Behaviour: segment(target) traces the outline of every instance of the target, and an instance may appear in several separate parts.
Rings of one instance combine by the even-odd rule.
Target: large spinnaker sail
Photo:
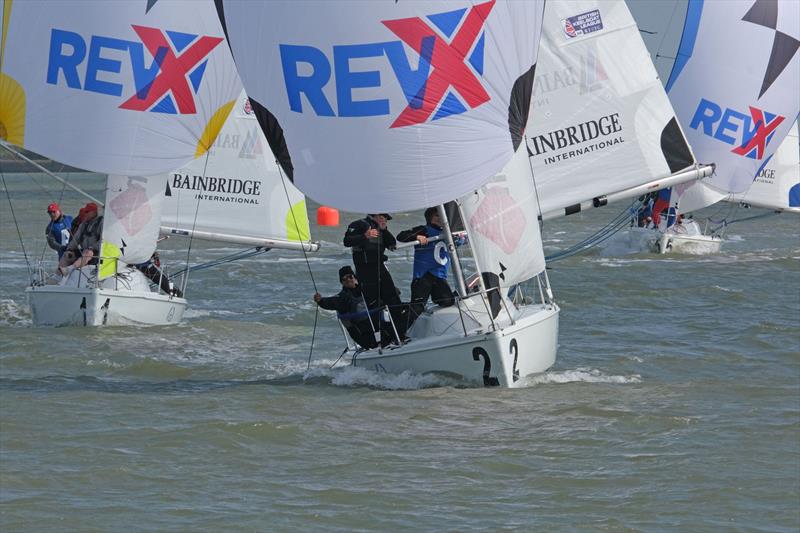
[[[296,186],[316,201],[351,211],[388,212],[413,209],[443,203],[476,189],[504,167],[513,155],[512,130],[518,137],[524,108],[512,104],[512,90],[530,79],[536,60],[544,2],[447,0],[438,2],[347,1],[263,2],[216,0],[247,94],[276,118],[284,133]]]
[[[680,197],[679,206],[683,212],[701,208],[734,193],[745,192],[790,130],[800,111],[800,61],[797,56],[800,45],[800,3],[795,0],[729,0],[724,2],[689,0],[677,57],[666,86],[667,92],[696,155],[702,160],[716,162],[716,175],[705,183],[693,185]]]
[[[162,217],[162,233],[192,235],[198,238],[276,248],[317,248],[316,244],[310,242],[310,231],[304,197],[282,173],[272,154],[246,95],[243,90],[215,142],[207,154],[172,172],[167,177],[165,205]]]
[[[628,190],[694,168],[695,159],[678,123],[630,12],[623,1],[578,0],[547,3],[534,87],[534,95],[526,135],[543,214],[569,214],[580,210],[581,202]],[[681,173],[679,180],[698,179],[711,169]],[[631,195],[639,195],[644,191],[633,191]]]
[[[103,233],[100,274],[101,279],[112,276],[120,267],[113,265],[118,261],[127,264],[137,264],[146,262],[150,259],[156,248],[163,203],[163,177],[146,177],[115,175],[108,175],[103,224]]]
[[[796,121],[794,127],[789,133],[768,162],[759,172],[749,190],[744,193],[732,196],[734,201],[740,201],[755,206],[800,213],[800,147],[798,139],[798,124]]]
[[[520,146],[511,161],[488,183],[478,190],[459,199],[463,213],[464,222],[469,233],[472,251],[488,285],[492,286],[509,287],[538,275],[546,268],[537,214],[538,210],[527,152],[524,146]]]
[[[16,1],[5,0],[2,5],[2,35],[0,39],[0,138],[63,163],[95,172],[147,176],[169,171],[204,153],[215,137],[241,87],[214,5],[209,2],[134,1],[110,2],[90,0],[67,2],[58,0]]]

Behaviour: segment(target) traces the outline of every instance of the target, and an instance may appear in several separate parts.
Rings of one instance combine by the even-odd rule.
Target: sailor
[[[84,215],[83,220],[68,245],[64,255],[59,262],[58,272],[64,275],[68,266],[79,268],[88,264],[97,264],[103,224],[103,217],[98,215],[98,208],[96,204],[90,203],[84,207]]]
[[[72,235],[71,231],[72,217],[63,214],[58,203],[53,202],[48,205],[47,210],[50,217],[50,221],[46,228],[46,238],[49,247],[57,251],[59,260],[62,258]]]
[[[165,293],[171,296],[175,296],[179,298],[183,296],[182,291],[171,282],[166,274],[161,270],[160,263],[160,258],[157,250],[151,256],[147,261],[133,265],[147,277]]]
[[[386,249],[395,250],[396,240],[392,233],[388,230],[387,222],[393,218],[387,213],[381,214],[369,214],[366,218],[354,221],[348,227],[343,240],[344,246],[352,248],[353,261],[357,276],[361,283],[365,297],[370,308],[374,308],[388,305],[393,309],[402,305],[399,295],[399,291],[396,287],[390,274],[384,263],[389,259],[385,254]]]
[[[323,297],[318,292],[314,294],[313,299],[322,309],[336,310],[341,321],[354,341],[363,348],[369,349],[377,347],[372,320],[368,312],[365,300],[355,274],[350,266],[345,266],[339,269],[339,275],[342,289],[337,295],[329,297]]]
[[[454,305],[453,293],[447,281],[450,259],[446,244],[442,239],[429,243],[429,239],[438,237],[442,234],[442,230],[439,212],[435,206],[425,210],[426,225],[422,225],[400,232],[397,237],[398,242],[411,242],[415,240],[419,243],[415,248],[413,271],[413,279],[411,285],[411,300],[408,327],[424,310],[425,304],[430,296],[434,303],[444,307]]]

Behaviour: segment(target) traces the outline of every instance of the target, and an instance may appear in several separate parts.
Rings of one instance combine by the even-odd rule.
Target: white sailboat
[[[628,198],[634,198],[673,185],[704,178],[713,172],[713,166],[698,164],[678,122],[626,4],[621,1],[568,1],[547,3],[539,61],[534,85],[533,108],[525,133],[543,220],[566,216]],[[634,226],[624,231],[612,232],[629,225],[629,218],[624,216],[603,236],[597,236],[597,241],[613,236],[609,243],[627,250],[657,245],[653,232]]]
[[[716,162],[716,175],[701,183],[673,189],[670,201],[680,213],[689,213],[746,191],[786,136],[800,111],[800,99],[797,82],[800,77],[800,62],[797,57],[800,40],[800,5],[794,0],[705,2],[701,0],[690,0],[674,28],[682,32],[676,51],[658,50],[659,55],[674,58],[665,87],[689,141],[700,158]],[[680,250],[687,246],[719,251],[720,237],[706,234],[684,235],[672,228],[659,233],[660,251]],[[664,32],[669,32],[670,17],[659,30],[659,43],[664,41]],[[643,3],[632,3],[632,8],[645,9]]]
[[[299,189],[319,202],[342,209],[374,213],[412,210],[439,204],[454,270],[460,270],[443,203],[459,197],[479,271],[467,282],[458,272],[459,298],[453,307],[428,309],[406,334],[412,339],[404,344],[354,352],[351,363],[380,371],[449,374],[487,385],[517,386],[525,375],[545,371],[555,360],[559,310],[547,285],[535,207],[521,208],[535,199],[527,156],[519,140],[527,118],[544,2],[452,1],[434,3],[324,2],[264,4],[219,0],[218,5],[243,82],[256,108],[261,108],[265,132],[285,134],[285,157],[279,158]],[[537,304],[515,290],[509,298],[508,287],[528,278],[542,279]],[[298,39],[298,24],[305,29]]]
[[[241,88],[214,6],[200,3],[188,12],[179,4],[165,2],[129,3],[80,2],[76,4],[45,2],[4,3],[0,57],[0,133],[5,147],[15,152],[14,145],[81,169],[108,174],[102,244],[97,252],[99,264],[75,269],[57,285],[48,285],[34,278],[27,291],[36,325],[170,324],[180,320],[186,305],[185,299],[151,289],[151,281],[132,265],[149,260],[156,246],[165,179],[157,176],[207,152]]]

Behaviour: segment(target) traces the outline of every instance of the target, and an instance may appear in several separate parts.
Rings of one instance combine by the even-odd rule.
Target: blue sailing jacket
[[[59,259],[62,257],[70,240],[71,236],[70,230],[73,218],[67,215],[63,215],[55,221],[50,221],[46,229],[46,234],[48,245],[58,252]]]

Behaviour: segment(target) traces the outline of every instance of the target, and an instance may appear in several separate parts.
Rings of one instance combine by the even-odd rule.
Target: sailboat
[[[535,200],[527,154],[520,137],[527,120],[544,2],[482,2],[446,1],[433,4],[374,2],[249,3],[221,0],[217,4],[243,82],[275,154],[298,188],[314,200],[340,209],[373,213],[404,211],[438,205],[459,290],[455,306],[428,309],[407,332],[410,342],[368,350],[353,350],[350,364],[384,372],[441,373],[492,386],[517,387],[526,375],[544,371],[555,362],[559,311],[547,282],[535,207],[526,205]],[[472,276],[463,275],[443,204],[453,200],[462,212],[478,267]],[[511,287],[526,279],[539,280],[538,302]]]
[[[623,1],[566,1],[547,4],[533,93],[533,108],[525,134],[543,221],[571,215],[626,199],[635,198],[674,185],[706,178],[713,172],[713,165],[698,163],[671,106],[630,12]],[[652,233],[629,223],[630,217],[624,214],[586,245],[608,241],[627,249],[657,244]]]
[[[657,55],[671,59],[671,69],[665,87],[691,145],[699,156],[717,163],[716,175],[704,182],[673,189],[669,204],[681,213],[689,213],[748,190],[790,130],[800,111],[797,81],[800,77],[800,62],[797,58],[800,41],[800,5],[796,1],[733,0],[725,2],[705,2],[701,0],[689,0],[681,24],[674,25],[682,34],[675,53],[658,50]],[[660,231],[661,250],[678,249],[687,238],[697,241],[698,236],[684,236],[672,230]],[[712,250],[718,250],[720,241],[712,235],[702,235]],[[659,34],[659,42],[665,42],[663,32],[671,29],[665,28]]]
[[[0,135],[5,147],[17,153],[18,146],[72,166],[107,175],[103,240],[95,255],[98,264],[74,270],[55,286],[34,278],[27,291],[36,325],[170,324],[180,320],[186,305],[185,299],[150,289],[150,282],[135,265],[151,259],[158,234],[165,173],[207,153],[242,88],[214,8],[200,3],[187,12],[181,5],[167,2],[121,3],[5,2],[3,12],[0,57]]]

